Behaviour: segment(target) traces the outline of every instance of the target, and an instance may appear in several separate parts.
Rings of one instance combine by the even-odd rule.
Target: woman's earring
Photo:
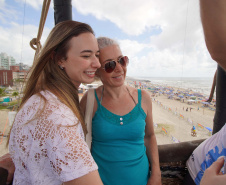
[[[63,67],[59,65],[60,69],[63,70],[64,68]]]

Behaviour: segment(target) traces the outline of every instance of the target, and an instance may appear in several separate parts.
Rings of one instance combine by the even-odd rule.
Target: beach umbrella
[[[213,135],[212,134],[212,129],[209,127],[205,127],[209,132],[209,136]]]
[[[212,132],[212,129],[209,127],[205,127],[208,131]]]
[[[182,95],[178,95],[178,97],[183,98],[185,97]]]
[[[190,102],[195,102],[197,100],[190,99],[186,101]]]

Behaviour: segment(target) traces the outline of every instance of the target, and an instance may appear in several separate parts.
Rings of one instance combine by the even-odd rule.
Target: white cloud
[[[12,22],[10,27],[6,28],[4,27],[0,27],[0,34],[1,32],[0,39],[0,44],[1,52],[4,52],[11,56],[15,58],[17,63],[21,62],[25,64],[32,65],[35,51],[31,48],[29,44],[31,39],[37,37],[37,35],[38,27],[33,25],[25,25],[24,28],[24,34],[22,35],[23,26],[13,22]],[[50,29],[46,27],[44,30],[41,41],[42,45],[44,41],[45,40]]]
[[[206,48],[200,18],[198,0],[142,0],[138,1],[132,0],[114,0],[109,1],[103,0],[82,0],[72,0],[73,7],[79,12],[84,15],[91,15],[101,20],[107,20],[115,24],[121,31],[131,36],[140,36],[147,35],[146,31],[150,32],[153,27],[157,27],[161,29],[160,33],[148,36],[145,40],[145,44],[138,40],[130,40],[127,38],[119,40],[123,54],[128,55],[130,59],[130,63],[128,67],[128,75],[133,76],[212,76],[216,68],[216,63],[211,58]],[[24,25],[23,46],[22,43],[22,26],[17,23],[18,17],[23,15],[23,10],[16,12],[16,8],[5,4],[8,1],[0,0],[0,21],[5,24],[7,23],[7,27],[0,26],[0,44],[1,52],[5,52],[15,58],[20,63],[22,51],[22,62],[31,65],[34,57],[34,51],[30,48],[29,43],[31,39],[37,36],[38,26],[39,21],[33,25]],[[32,0],[27,2],[27,8],[32,8],[39,11],[34,12],[41,12],[43,0]],[[42,45],[50,30],[47,25],[45,25],[42,42]],[[16,0],[16,2],[23,4],[25,0]],[[28,19],[30,15],[26,15]],[[53,3],[51,3],[51,9]],[[49,25],[51,28],[53,25]]]
[[[145,55],[140,57],[136,57],[136,53],[130,57],[130,63],[128,67],[128,73],[127,71],[128,76],[151,76],[166,77],[171,76],[178,77],[194,77],[203,76],[207,77],[208,76],[212,77],[216,69],[216,63],[211,58],[205,47],[196,48],[188,54],[181,52],[174,51],[170,48],[163,49],[153,48],[152,46],[152,50]],[[123,51],[124,50],[123,45],[121,45]],[[141,46],[140,49],[144,49]],[[148,48],[148,46],[145,47]]]
[[[125,55],[127,55],[131,57],[134,57],[140,52],[144,49],[149,47],[151,47],[146,44],[139,43],[138,41],[134,41],[130,40],[126,39],[128,40],[119,40],[119,44],[122,50],[122,53]]]
[[[4,6],[5,2],[5,0],[0,0],[0,7]]]
[[[115,24],[122,30],[126,33],[130,35],[138,35],[142,33],[145,29],[151,25],[152,25],[149,21],[151,16],[152,16],[158,13],[154,11],[150,12],[150,7],[152,6],[152,2],[148,0],[139,1],[121,0],[108,1],[102,0],[93,1],[87,0],[80,1],[78,0],[74,0],[72,1],[73,7],[74,7],[78,10],[77,11],[85,15],[90,14],[101,20],[108,20],[114,23]]]
[[[130,62],[128,74],[148,76],[152,75],[159,76],[193,76],[191,75],[198,76],[199,74],[207,76],[210,72],[215,71],[216,63],[212,61],[206,48],[200,19],[199,8],[199,1],[195,0],[142,0],[138,1],[124,0],[116,0],[112,1],[98,0],[97,1],[85,0],[81,1],[77,0],[73,0],[73,5],[77,10],[79,12],[85,15],[92,15],[101,20],[108,20],[118,26],[121,30],[129,35],[140,35],[151,29],[153,27],[157,26],[161,29],[161,33],[153,35],[149,37],[150,41],[149,44],[145,44],[139,43],[139,40],[121,40],[120,42],[123,53],[130,57]],[[143,55],[136,56],[141,53],[143,53]]]
[[[105,20],[109,20],[115,24],[122,30],[126,33],[130,35],[138,35],[143,33],[146,29],[156,25],[161,25],[162,29],[165,29],[166,26],[174,30],[181,26],[181,22],[185,22],[186,15],[187,11],[187,0],[169,0],[142,0],[138,1],[124,0],[116,0],[112,1],[100,0],[95,1],[87,0],[79,1],[81,0],[73,0],[72,3],[73,5],[80,13],[85,15],[90,14],[94,16],[98,19]],[[198,7],[197,0],[192,0],[188,2],[190,2],[189,11],[191,12],[194,6]]]
[[[43,0],[28,0],[27,2],[26,0],[26,5],[28,5],[37,10],[40,10],[41,9],[43,4]],[[24,0],[14,0],[19,3],[24,4]]]

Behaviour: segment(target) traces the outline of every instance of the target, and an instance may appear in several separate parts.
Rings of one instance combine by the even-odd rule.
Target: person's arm
[[[103,184],[100,178],[99,174],[97,170],[94,171],[74,180],[66,182],[64,182],[64,185],[91,185],[89,184],[96,185],[103,185]]]
[[[147,154],[149,161],[151,164],[151,176],[149,180],[148,179],[148,184],[153,184],[157,185],[161,184],[161,173],[159,163],[159,159],[157,143],[156,138],[154,132],[153,122],[152,111],[152,102],[149,93],[145,91],[142,91],[142,103],[143,101],[147,111],[146,124],[145,131],[145,135],[144,139],[147,152]]]
[[[7,183],[8,183],[12,182],[15,169],[15,167],[11,157],[9,153],[6,154],[0,157],[0,167],[6,169],[8,172]]]
[[[224,185],[226,182],[226,174],[224,175],[219,174],[222,167],[224,163],[224,158],[222,157],[220,158],[215,162],[207,169],[205,171],[200,183],[200,185],[211,185],[215,184],[220,185]]]
[[[225,71],[226,69],[226,33],[226,1],[224,0],[200,0],[200,10],[202,23],[205,37],[206,44],[210,54],[214,61],[215,60]]]

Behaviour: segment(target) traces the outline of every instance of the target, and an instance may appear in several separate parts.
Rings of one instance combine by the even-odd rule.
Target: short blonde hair
[[[97,39],[98,45],[100,50],[108,46],[115,45],[119,46],[118,42],[110,38],[106,37],[98,37]]]

